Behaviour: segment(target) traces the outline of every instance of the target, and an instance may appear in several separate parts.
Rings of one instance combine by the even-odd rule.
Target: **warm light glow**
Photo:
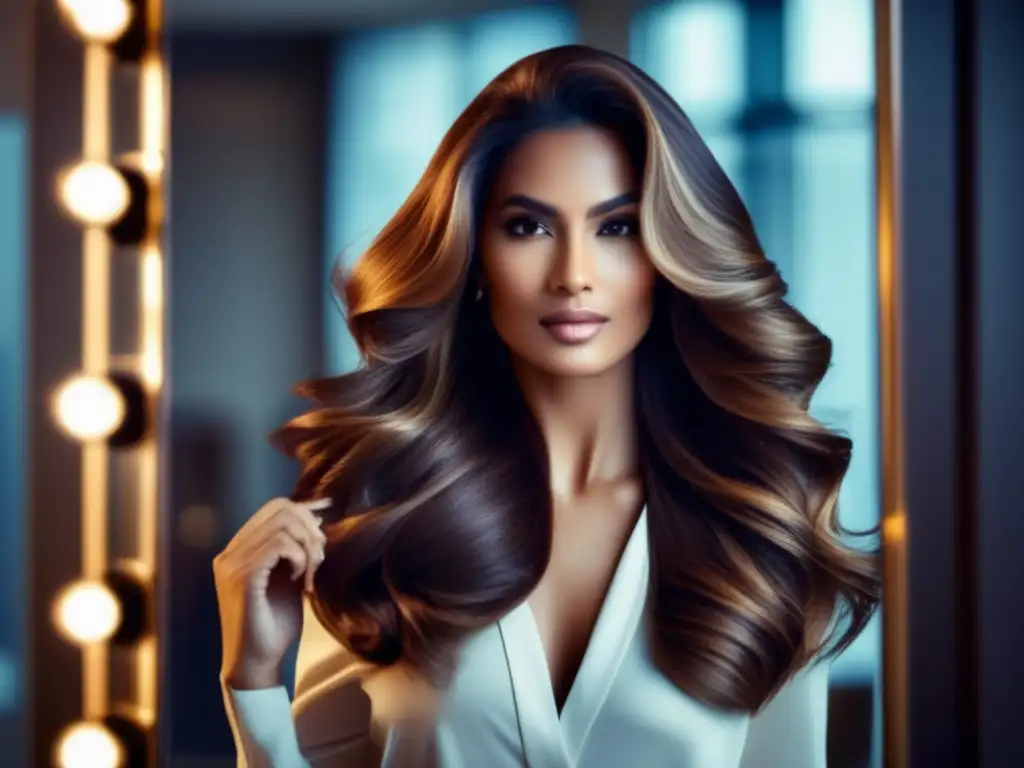
[[[165,68],[158,49],[148,53],[141,63],[140,100],[140,150],[147,159],[144,164],[158,173],[162,170],[164,161],[166,126]]]
[[[59,184],[59,197],[64,208],[85,226],[102,227],[111,224],[124,214],[131,201],[130,189],[124,177],[113,167],[105,163],[84,161],[68,170],[61,178]]]
[[[102,642],[110,638],[116,630],[121,620],[121,607],[117,598],[106,585],[96,582],[80,581],[67,588],[58,596],[54,606],[54,622],[64,635],[72,641],[83,645]]]
[[[59,739],[56,752],[56,764],[62,768],[117,768],[123,764],[124,757],[122,747],[113,734],[100,724],[86,723],[78,723],[67,729]]]
[[[160,249],[153,243],[142,248],[140,252],[140,301],[141,305],[140,326],[140,373],[143,382],[150,391],[158,391],[162,383],[163,375],[163,341],[162,337],[164,302],[163,273],[163,259]]]
[[[140,250],[140,276],[139,371],[141,380],[148,393],[159,399],[164,373],[164,320],[165,290],[163,278],[164,258],[162,251],[164,194],[162,179],[167,151],[167,122],[166,71],[159,46],[153,46],[144,55],[140,63],[139,114],[140,157],[136,165],[150,182],[147,216],[150,236]],[[161,473],[161,441],[158,428],[136,451],[137,471],[137,553],[142,564],[152,573],[157,567]],[[139,718],[144,722],[154,722],[158,706],[158,640],[153,634],[135,645],[135,703]],[[155,36],[160,32],[161,0],[151,0],[147,19]]]
[[[149,152],[140,152],[138,163],[141,170],[145,173],[152,177],[157,177],[163,172],[165,163],[162,153],[151,151]]]
[[[133,17],[133,8],[127,0],[58,0],[58,6],[77,33],[87,40],[102,43],[111,43],[117,40],[127,29]]]
[[[907,525],[905,513],[897,512],[884,517],[882,523],[883,540],[888,545],[902,545],[906,537]]]
[[[56,421],[70,436],[83,442],[92,442],[106,439],[119,428],[125,418],[126,406],[122,393],[108,379],[97,376],[78,375],[73,377],[60,386],[55,394],[53,405]]]

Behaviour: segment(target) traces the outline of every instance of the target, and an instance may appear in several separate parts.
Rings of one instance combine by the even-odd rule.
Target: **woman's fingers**
[[[259,548],[253,553],[251,574],[255,577],[255,586],[265,586],[264,577],[268,574],[283,561],[289,563],[293,580],[303,573],[306,569],[308,564],[308,551],[285,530],[281,530],[272,537],[262,542]]]
[[[300,502],[296,504],[299,506],[304,507],[313,512],[327,510],[333,503],[331,499],[319,499],[308,502]]]
[[[304,503],[293,502],[287,499],[275,499],[263,506],[240,530],[223,554],[234,561],[237,569],[245,571],[264,570],[268,572],[277,564],[278,560],[268,560],[275,546],[281,543],[282,534],[302,550],[301,567],[291,573],[294,580],[305,574],[304,588],[311,591],[316,569],[323,560],[326,536],[321,529],[321,519],[312,511],[325,509],[331,505],[330,499]],[[295,565],[294,547],[289,543],[279,559],[287,559]]]
[[[295,504],[295,512],[308,526],[312,537],[310,557],[305,573],[304,589],[308,594],[313,592],[316,571],[324,559],[325,549],[327,538],[321,527],[322,519],[316,512],[330,508],[332,501],[327,499],[312,502]]]

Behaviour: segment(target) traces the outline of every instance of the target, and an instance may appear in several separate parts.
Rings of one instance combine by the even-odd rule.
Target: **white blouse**
[[[323,628],[308,609],[298,657],[294,703],[284,687],[252,691],[223,690],[241,768],[825,768],[828,683],[828,666],[821,663],[798,675],[756,716],[722,712],[701,704],[678,690],[654,666],[646,649],[643,616],[649,575],[646,511],[639,518],[616,569],[580,667],[560,714],[557,710],[542,642],[528,604],[523,602],[495,624],[472,636],[463,647],[453,682],[427,718],[412,713],[422,696],[410,677],[391,671],[377,672],[345,651]]]

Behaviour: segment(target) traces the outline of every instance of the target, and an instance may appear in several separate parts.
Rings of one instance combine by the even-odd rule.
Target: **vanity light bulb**
[[[56,763],[61,768],[118,768],[123,765],[124,759],[123,751],[119,742],[109,730],[100,724],[86,723],[77,723],[65,731],[59,739],[56,750]]]
[[[127,407],[121,391],[106,378],[97,376],[77,375],[68,380],[59,387],[53,398],[53,408],[56,421],[67,434],[81,442],[91,442],[106,439],[120,427],[125,418]]]
[[[76,32],[87,41],[106,44],[112,43],[121,37],[133,19],[133,7],[127,0],[58,0],[58,6]]]
[[[85,226],[105,227],[116,221],[126,212],[131,202],[131,191],[127,182],[120,172],[109,164],[84,160],[66,171],[59,181],[59,197],[62,205],[68,213]]]
[[[54,622],[63,635],[72,641],[81,645],[102,642],[110,638],[117,630],[122,618],[121,606],[119,600],[105,584],[92,582],[80,581],[67,588],[55,601],[54,612]]]

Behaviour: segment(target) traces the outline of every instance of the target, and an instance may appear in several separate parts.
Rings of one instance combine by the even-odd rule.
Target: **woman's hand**
[[[321,520],[316,513],[330,506],[330,499],[300,504],[286,499],[273,499],[247,521],[213,562],[223,644],[222,675],[229,686],[238,690],[272,687],[280,683],[280,664],[289,647],[298,640],[302,631],[303,591],[311,591],[316,570],[323,560],[326,538],[320,527]]]

